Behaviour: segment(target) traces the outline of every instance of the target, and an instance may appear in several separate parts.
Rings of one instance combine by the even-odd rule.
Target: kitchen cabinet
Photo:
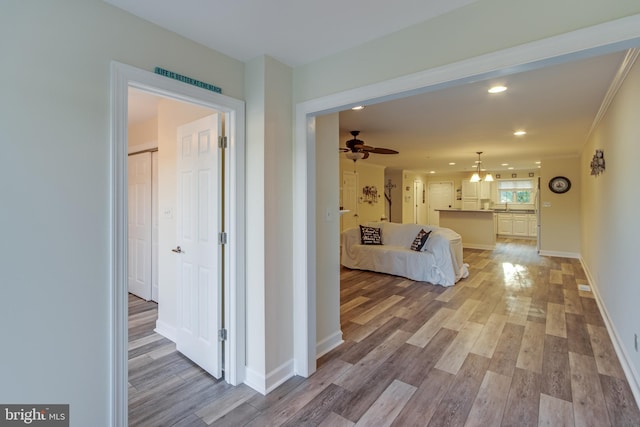
[[[462,183],[462,199],[477,199],[478,197],[478,188],[477,183],[473,183],[468,180],[463,180]]]
[[[537,215],[533,214],[529,214],[528,217],[528,226],[529,230],[528,232],[529,236],[537,237]]]
[[[480,182],[473,183],[465,179],[462,183],[462,199],[491,199],[491,182],[480,181]]]
[[[537,237],[537,218],[535,214],[519,213],[496,213],[496,229],[498,235],[503,235],[527,237]]]
[[[513,235],[518,236],[528,236],[528,214],[512,214],[513,227],[512,227]]]
[[[478,210],[479,208],[479,201],[476,199],[463,199],[462,202],[462,210]]]
[[[480,181],[478,191],[478,198],[481,199],[491,199],[491,182]]]
[[[504,213],[498,213],[497,216],[497,230],[498,230],[497,234],[502,235],[513,235],[513,225],[512,214]]]

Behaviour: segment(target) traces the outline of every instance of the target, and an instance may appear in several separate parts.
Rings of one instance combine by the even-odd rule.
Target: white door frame
[[[293,226],[294,230],[293,254],[294,300],[294,363],[296,374],[307,377],[316,371],[316,201],[315,116],[340,111],[363,103],[372,104],[455,86],[469,82],[531,70],[553,64],[637,46],[640,41],[640,14],[628,17],[469,59],[362,87],[349,90],[296,104],[295,119]]]
[[[228,234],[227,253],[225,257],[224,302],[225,307],[224,322],[229,337],[225,346],[225,381],[234,385],[244,382],[245,372],[245,204],[245,107],[242,101],[196,87],[127,65],[113,61],[111,65],[110,156],[111,189],[110,268],[111,293],[109,302],[111,315],[110,334],[110,388],[112,425],[126,426],[128,415],[128,350],[127,255],[127,130],[128,88],[133,87],[157,95],[216,110],[227,115],[226,134],[228,138],[227,165],[225,171],[226,193],[225,206],[226,230]]]

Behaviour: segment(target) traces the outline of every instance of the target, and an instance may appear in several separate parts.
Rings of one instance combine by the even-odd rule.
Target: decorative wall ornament
[[[377,203],[378,201],[378,191],[376,186],[364,186],[362,191],[363,197],[363,202],[370,203],[368,204]]]
[[[592,160],[590,165],[591,167],[591,174],[596,176],[605,171],[605,162],[603,150],[599,149],[596,149]]]

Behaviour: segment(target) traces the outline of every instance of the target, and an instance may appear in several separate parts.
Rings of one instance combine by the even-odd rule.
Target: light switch
[[[548,208],[546,207],[551,207],[551,202],[547,201],[544,201],[543,203],[543,207]]]
[[[165,219],[169,219],[173,218],[172,211],[172,209],[170,208],[166,208],[162,210],[162,217]]]
[[[333,218],[333,214],[331,208],[327,208],[325,212],[325,221],[328,222],[332,221]]]

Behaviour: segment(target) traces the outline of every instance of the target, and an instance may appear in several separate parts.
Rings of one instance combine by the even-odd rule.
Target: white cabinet
[[[491,199],[491,182],[488,182],[482,181],[479,183],[478,198],[481,199]]]
[[[498,213],[497,216],[497,234],[506,235],[513,235],[513,223],[512,214],[504,213]]]
[[[481,204],[481,200],[487,200],[491,198],[491,183],[482,181],[481,182],[473,183],[465,179],[462,183],[462,210],[477,210],[482,208]]]
[[[462,202],[462,210],[478,210],[479,208],[479,201],[476,199],[463,199]]]
[[[497,234],[502,235],[529,237],[537,237],[537,218],[535,214],[515,213],[498,213],[496,216],[496,224]]]
[[[534,214],[529,214],[528,217],[528,226],[529,230],[528,231],[528,235],[531,236],[536,237],[537,235],[537,216]]]
[[[473,183],[468,180],[463,180],[462,183],[462,199],[477,199],[478,197],[478,183]]]
[[[528,215],[524,214],[512,214],[513,226],[513,235],[518,236],[528,236]]]

